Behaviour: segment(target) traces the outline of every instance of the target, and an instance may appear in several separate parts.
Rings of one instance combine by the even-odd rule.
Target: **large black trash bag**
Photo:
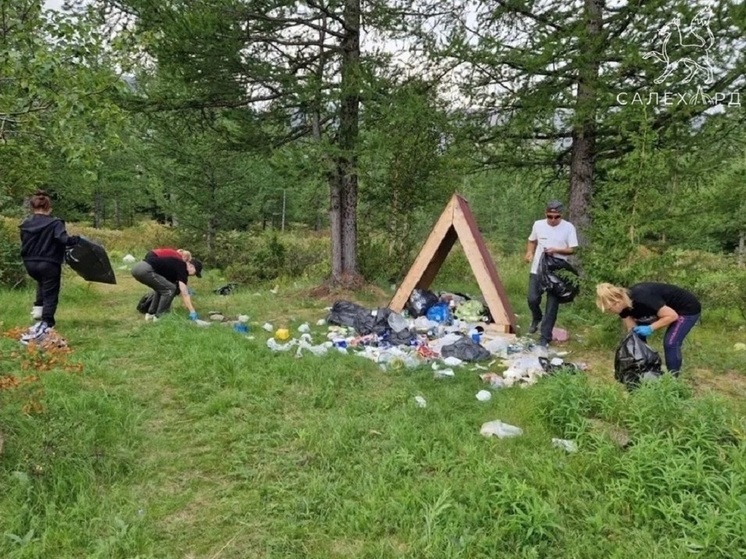
[[[75,245],[67,248],[65,254],[65,259],[68,265],[86,281],[110,284],[116,284],[116,278],[105,249],[104,247],[83,237],[81,237],[79,242]]]
[[[454,357],[468,362],[485,360],[490,358],[490,352],[479,344],[475,342],[468,336],[463,336],[454,343],[441,348],[441,355],[444,357]]]
[[[616,351],[614,363],[614,378],[629,388],[634,388],[638,386],[643,378],[654,378],[662,374],[660,355],[635,333],[631,330],[624,338]]]
[[[556,297],[560,303],[569,303],[578,295],[579,291],[578,272],[567,260],[549,254],[543,253],[539,262],[538,273],[542,290]]]
[[[388,315],[392,312],[387,308],[379,308],[375,315],[370,311],[366,311],[366,314],[360,314],[356,316],[354,323],[354,329],[362,336],[372,334],[382,335],[386,332],[391,331],[388,321]]]
[[[327,318],[327,322],[330,324],[348,327],[355,327],[355,321],[358,316],[363,316],[370,314],[370,311],[361,306],[351,302],[345,301],[336,301],[333,305],[330,313]]]
[[[439,302],[438,296],[429,290],[418,289],[414,289],[410,296],[405,308],[412,317],[416,318],[421,316],[425,316],[430,307],[431,307]]]
[[[389,308],[378,308],[375,315],[371,312],[366,311],[365,315],[361,314],[356,317],[354,325],[356,331],[361,335],[375,334],[386,341],[393,345],[407,345],[416,337],[410,330],[406,328],[399,332],[395,332],[390,326],[388,319],[392,312]]]

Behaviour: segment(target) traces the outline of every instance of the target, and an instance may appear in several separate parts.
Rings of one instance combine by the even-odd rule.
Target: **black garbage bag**
[[[418,289],[414,289],[410,296],[405,308],[412,317],[416,318],[421,316],[425,316],[430,307],[439,302],[439,296],[428,290]]]
[[[223,296],[227,296],[233,293],[238,286],[237,284],[233,283],[229,283],[225,285],[218,288],[214,290],[214,293]]]
[[[569,303],[578,295],[579,291],[578,272],[567,260],[551,255],[543,253],[539,262],[538,273],[542,290],[556,297],[560,303]]]
[[[142,314],[146,314],[150,308],[152,302],[154,297],[154,292],[151,291],[143,296],[139,301],[136,308]]]
[[[662,375],[660,355],[635,333],[631,330],[624,338],[616,351],[614,363],[614,373],[615,379],[631,389],[637,387],[643,378],[654,378]]]
[[[468,362],[485,360],[490,358],[490,352],[467,336],[462,336],[459,340],[452,344],[442,347],[441,354],[444,357],[454,357]]]
[[[360,314],[355,318],[354,327],[358,334],[363,335],[375,334],[385,341],[387,341],[393,345],[408,345],[415,338],[415,334],[406,328],[399,332],[395,332],[391,327],[389,321],[389,317],[393,312],[388,308],[378,308],[374,316],[371,311],[366,311],[366,315]]]
[[[65,254],[65,259],[68,265],[86,281],[110,284],[116,284],[116,278],[108,257],[104,247],[81,236],[79,243],[67,248]]]
[[[371,334],[382,335],[387,332],[392,331],[388,322],[388,315],[392,312],[387,308],[379,308],[374,316],[370,310],[363,314],[358,314],[355,318],[354,327],[358,334],[363,336]]]
[[[350,327],[355,327],[355,321],[358,316],[364,316],[370,314],[370,311],[359,305],[348,301],[336,301],[333,305],[327,320],[328,324]]]

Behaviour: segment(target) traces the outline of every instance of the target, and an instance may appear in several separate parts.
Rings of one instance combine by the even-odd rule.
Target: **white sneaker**
[[[145,317],[145,321],[152,321],[155,317],[155,315],[152,315],[148,313],[146,313],[144,319]]]
[[[27,333],[22,336],[20,340],[21,344],[26,345],[32,342],[38,343],[44,340],[44,339],[52,328],[48,326],[45,322],[39,322],[29,329]]]
[[[39,321],[42,317],[43,307],[39,306],[33,306],[32,309],[31,313],[32,319]]]

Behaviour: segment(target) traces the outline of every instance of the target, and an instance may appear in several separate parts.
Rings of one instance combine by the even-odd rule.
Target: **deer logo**
[[[658,37],[660,41],[660,51],[649,51],[643,54],[644,59],[653,58],[665,64],[662,74],[654,80],[657,85],[667,80],[679,67],[686,68],[687,74],[681,83],[689,83],[698,74],[703,74],[706,85],[714,82],[713,69],[710,57],[710,50],[713,46],[715,39],[710,27],[710,21],[713,15],[709,8],[704,8],[695,14],[689,26],[683,29],[680,16],[675,17],[658,31]],[[669,49],[678,56],[672,60]],[[671,37],[677,35],[672,43]]]

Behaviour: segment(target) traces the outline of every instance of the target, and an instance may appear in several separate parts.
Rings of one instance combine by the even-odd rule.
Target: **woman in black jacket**
[[[40,342],[55,325],[55,314],[58,303],[61,280],[61,268],[65,254],[65,247],[78,244],[79,236],[68,236],[63,221],[51,215],[52,210],[50,197],[44,190],[38,190],[30,200],[32,215],[25,219],[20,226],[21,254],[27,272],[37,283],[36,297],[32,313],[35,319],[40,319],[21,339],[21,343]]]

